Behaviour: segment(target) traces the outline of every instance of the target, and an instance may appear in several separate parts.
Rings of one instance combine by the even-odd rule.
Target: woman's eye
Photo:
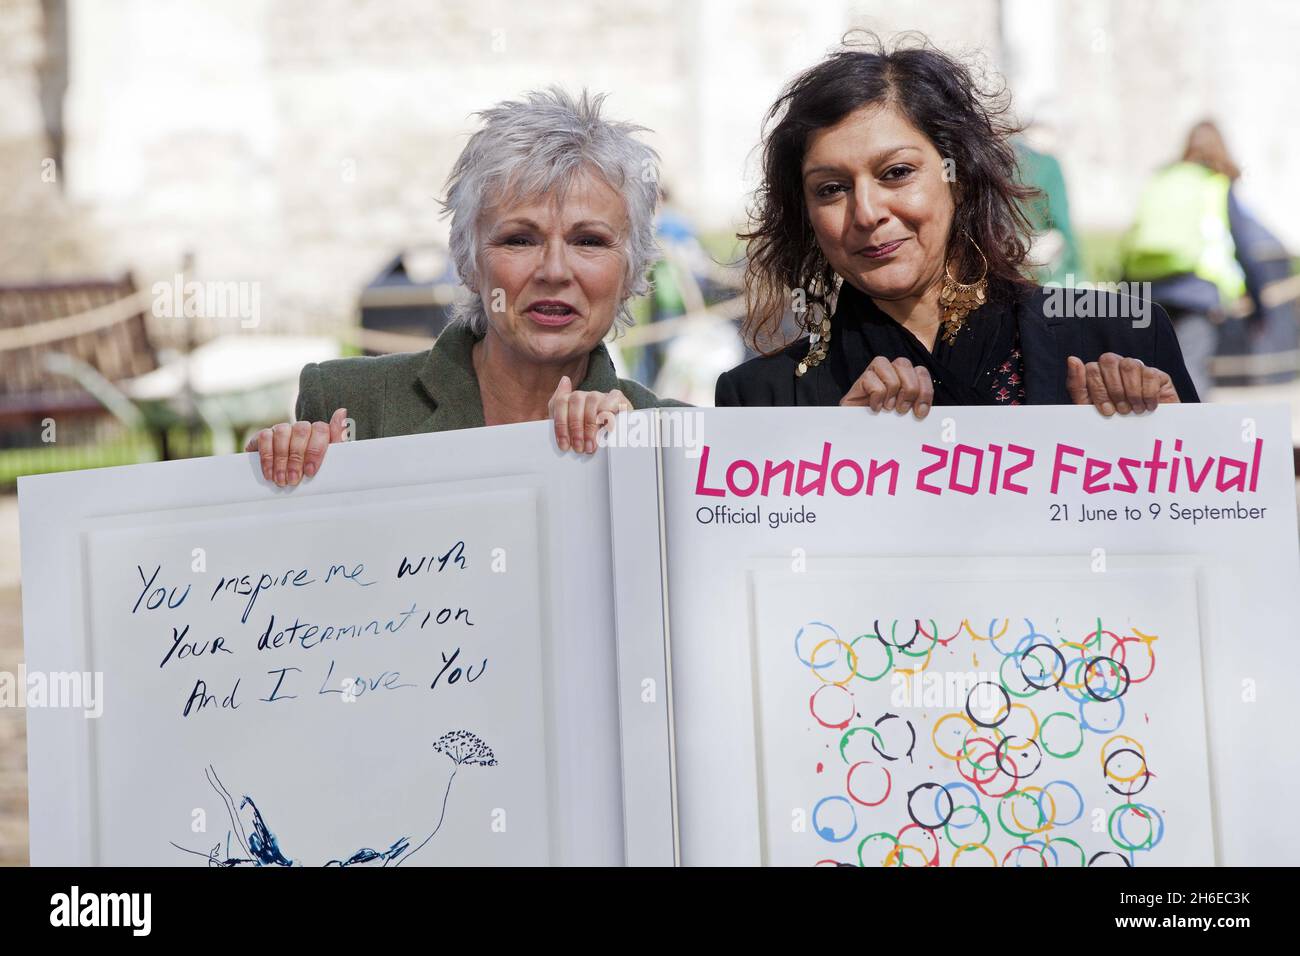
[[[520,246],[527,245],[531,243],[530,237],[523,235],[514,235],[506,238],[503,242],[504,245],[513,246]]]
[[[887,170],[884,177],[887,180],[892,179],[897,180],[905,177],[912,171],[911,167],[903,165],[896,165]]]
[[[609,244],[602,236],[585,236],[581,237],[577,240],[578,244],[583,246],[602,247]]]
[[[816,195],[820,198],[829,198],[843,191],[843,185],[838,183],[829,183],[817,188]]]

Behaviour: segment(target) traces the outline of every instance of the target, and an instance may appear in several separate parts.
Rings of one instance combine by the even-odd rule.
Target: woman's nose
[[[538,267],[537,276],[540,280],[551,283],[564,282],[571,276],[571,268],[568,257],[568,249],[566,243],[562,241],[548,241],[543,245],[542,258]]]
[[[882,190],[873,182],[863,182],[854,185],[853,224],[862,231],[869,231],[888,218],[887,204]]]

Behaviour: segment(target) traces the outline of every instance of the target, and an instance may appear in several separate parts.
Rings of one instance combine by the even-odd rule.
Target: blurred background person
[[[1025,203],[1024,212],[1033,233],[1027,262],[1035,279],[1041,284],[1073,285],[1085,279],[1078,241],[1071,222],[1069,198],[1063,167],[1055,155],[1056,137],[1051,124],[1041,116],[1045,108],[1039,107],[1020,134],[1012,139],[1021,182],[1037,191],[1037,196]]]
[[[1234,188],[1241,174],[1218,127],[1207,119],[1191,127],[1181,159],[1154,173],[1142,191],[1134,222],[1123,242],[1123,270],[1126,281],[1151,282],[1151,297],[1170,313],[1190,372],[1200,394],[1208,396],[1213,384],[1211,362],[1219,348],[1219,327],[1247,293],[1258,324],[1270,313],[1261,304],[1261,290],[1270,282],[1290,274],[1290,262],[1277,239],[1243,207]],[[1272,311],[1274,335],[1295,323]]]
[[[698,405],[711,404],[716,377],[743,357],[736,325],[726,318],[737,310],[736,290],[738,279],[735,265],[721,263],[708,248],[689,216],[673,202],[669,189],[664,185],[655,227],[662,254],[651,271],[651,292],[633,306],[637,324],[628,336],[612,345],[616,361],[633,371],[635,378],[652,386],[655,391]],[[723,243],[715,243],[720,251],[735,239],[728,235]]]

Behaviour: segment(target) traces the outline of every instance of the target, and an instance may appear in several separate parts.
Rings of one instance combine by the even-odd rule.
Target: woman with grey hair
[[[647,272],[656,254],[653,219],[658,198],[657,153],[633,137],[642,127],[601,118],[602,95],[574,98],[556,88],[500,104],[480,114],[484,125],[472,135],[450,174],[444,210],[450,217],[450,250],[459,276],[470,294],[432,348],[424,352],[349,358],[310,364],[302,369],[295,421],[259,431],[246,450],[259,452],[264,478],[284,487],[318,472],[329,444],[345,439],[350,423],[353,440],[552,418],[560,450],[594,453],[598,429],[620,411],[680,403],[662,401],[638,383],[618,378],[603,340],[612,327],[631,324],[627,300],[648,290]]]

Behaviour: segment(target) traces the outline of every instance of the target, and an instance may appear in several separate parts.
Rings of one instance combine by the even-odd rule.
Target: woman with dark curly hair
[[[717,406],[854,405],[924,417],[933,404],[1093,404],[1105,415],[1152,411],[1161,403],[1198,401],[1167,315],[1153,302],[1114,293],[1038,287],[1025,275],[1028,227],[1020,205],[1036,193],[1018,182],[1004,93],[986,92],[963,64],[926,44],[887,51],[878,43],[847,46],[794,79],[768,113],[763,166],[748,242],[746,337],[762,355],[720,376],[715,394]],[[790,310],[810,335],[765,353]]]

